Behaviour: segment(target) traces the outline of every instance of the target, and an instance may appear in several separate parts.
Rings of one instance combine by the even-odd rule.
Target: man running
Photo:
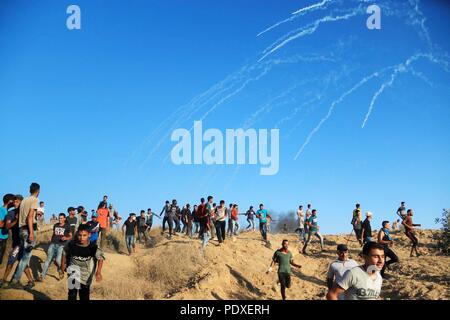
[[[259,207],[260,209],[256,211],[256,216],[259,220],[259,226],[262,237],[265,242],[267,242],[267,210],[264,209],[264,205],[262,204],[261,203]]]
[[[380,274],[384,264],[384,249],[382,245],[374,242],[369,242],[364,245],[362,256],[364,260],[364,265],[359,266],[346,271],[342,279],[334,284],[332,288],[327,292],[327,300],[338,300],[341,294],[345,293],[344,298],[346,300],[374,300],[379,299],[382,286],[382,278]]]
[[[135,246],[135,242],[136,236],[138,229],[136,218],[136,214],[135,213],[131,213],[128,218],[125,222],[122,227],[122,231],[125,237],[126,244],[128,251],[129,255],[136,252]]]
[[[270,273],[272,270],[272,266],[277,262],[279,266],[278,271],[278,277],[281,288],[282,299],[286,301],[286,292],[285,294],[286,288],[291,288],[291,275],[292,271],[291,269],[291,265],[297,268],[301,268],[302,267],[294,262],[292,253],[288,249],[289,244],[288,240],[282,240],[282,248],[278,249],[274,254],[270,265],[267,273]]]
[[[384,246],[385,260],[387,256],[391,259],[388,261],[386,260],[382,270],[381,271],[381,275],[384,279],[385,277],[385,271],[391,264],[399,262],[399,259],[392,249],[394,243],[392,238],[390,234],[390,226],[389,221],[383,221],[382,223],[382,227],[378,233],[378,243],[379,243]]]
[[[59,276],[59,280],[64,279],[64,270],[60,267],[62,267],[63,252],[65,244],[72,239],[71,228],[66,222],[66,215],[63,213],[59,213],[59,222],[53,226],[53,234],[51,240],[50,245],[47,251],[47,258],[42,268],[42,273],[37,281],[42,282],[45,278],[49,268],[51,262],[56,258],[56,263],[58,268]]]
[[[373,241],[372,240],[372,234],[371,221],[373,217],[373,215],[371,212],[367,212],[366,214],[366,218],[362,224],[361,241],[361,242],[365,243]]]
[[[69,276],[69,284],[75,284],[74,286],[68,285],[68,300],[77,300],[77,296],[79,295],[80,300],[90,300],[90,289],[95,273],[95,278],[97,282],[103,281],[101,272],[105,258],[100,248],[95,244],[89,242],[89,232],[86,225],[81,225],[79,228],[76,239],[74,241],[70,241],[65,248],[65,253],[66,259],[63,259],[63,267],[67,263],[67,269]],[[74,273],[78,276],[72,278]]]
[[[321,252],[324,252],[323,248],[324,242],[323,238],[319,232],[319,228],[317,220],[317,210],[313,208],[311,215],[307,220],[308,230],[309,230],[307,239],[303,247],[302,252],[303,254],[307,254],[306,249],[311,240],[312,236],[313,236],[317,237],[320,241]]]
[[[246,214],[245,214],[247,218],[247,221],[249,224],[246,229],[246,230],[250,230],[255,231],[254,217],[255,213],[253,209],[253,206],[250,206],[249,210],[247,210]]]
[[[167,200],[165,203],[165,205],[162,210],[160,214],[159,215],[160,218],[164,212],[164,217],[162,223],[162,228],[161,235],[163,235],[165,231],[166,227],[166,223],[170,222],[169,221],[170,207],[170,202]]]
[[[419,257],[421,255],[418,251],[417,248],[419,243],[418,239],[415,234],[416,234],[415,229],[414,227],[419,226],[419,227],[422,225],[418,224],[413,224],[412,218],[414,213],[412,209],[407,210],[407,216],[403,222],[402,223],[405,229],[405,235],[411,240],[412,246],[410,254],[410,257],[413,257],[413,252],[417,253],[416,254],[416,257]]]
[[[19,216],[20,239],[21,241],[20,249],[22,253],[20,261],[10,285],[11,288],[20,288],[20,281],[23,273],[26,268],[29,268],[29,263],[32,255],[32,251],[35,245],[35,232],[34,228],[35,218],[35,213],[38,207],[38,198],[40,191],[40,185],[36,183],[32,183],[30,186],[30,196],[26,198],[21,202]],[[25,288],[31,288],[35,286],[34,281],[30,280],[29,281]]]
[[[328,270],[327,277],[327,286],[330,291],[333,286],[337,283],[341,282],[343,278],[346,271],[358,266],[357,262],[353,259],[349,259],[349,254],[347,246],[343,244],[339,244],[337,247],[337,251],[338,259],[331,263]],[[344,300],[345,296],[343,293],[339,296],[339,300]]]

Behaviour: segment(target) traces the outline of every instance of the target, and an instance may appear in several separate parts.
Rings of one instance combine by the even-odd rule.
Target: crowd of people
[[[40,185],[33,182],[30,187],[30,195],[25,198],[21,195],[7,194],[3,196],[3,205],[0,209],[0,265],[2,264],[8,238],[11,235],[11,248],[8,255],[6,267],[0,287],[5,286],[15,264],[17,264],[8,288],[23,288],[20,281],[24,273],[28,281],[24,288],[29,289],[34,287],[35,281],[44,282],[52,261],[56,264],[60,280],[65,279],[65,272],[69,278],[76,273],[77,286],[69,286],[68,299],[76,300],[78,295],[82,300],[88,300],[93,279],[102,280],[101,270],[105,259],[103,250],[107,236],[110,230],[122,231],[129,255],[136,252],[136,241],[148,243],[154,217],[162,220],[162,236],[168,231],[167,237],[170,241],[174,235],[183,234],[192,239],[199,239],[203,250],[214,237],[220,246],[225,244],[226,238],[235,241],[240,232],[239,215],[245,215],[248,225],[240,231],[255,231],[255,218],[259,220],[259,232],[266,245],[270,245],[267,235],[272,218],[262,203],[256,213],[251,205],[245,213],[239,213],[239,205],[231,203],[227,206],[224,200],[220,200],[218,206],[214,201],[214,197],[201,198],[199,204],[192,206],[186,203],[181,209],[176,200],[167,201],[159,214],[153,212],[151,208],[140,211],[139,215],[131,212],[124,222],[105,195],[98,205],[97,210],[91,210],[91,219],[83,206],[69,207],[66,212],[52,218],[54,223],[46,260],[43,265],[41,274],[34,281],[29,264],[33,249],[36,245],[36,232],[44,214],[44,203],[39,201]],[[360,203],[355,205],[351,222],[358,244],[363,247],[360,256],[365,262],[360,266],[353,260],[349,258],[348,243],[337,245],[337,260],[331,263],[327,275],[328,299],[373,299],[379,297],[383,278],[389,278],[385,272],[392,264],[400,262],[393,249],[394,241],[390,233],[399,231],[399,223],[403,228],[405,234],[411,241],[411,256],[419,256],[415,227],[421,226],[413,223],[413,209],[406,209],[403,201],[397,211],[399,218],[393,222],[393,231],[388,220],[384,221],[374,240],[371,225],[373,214],[368,211],[363,221]],[[317,210],[308,203],[306,213],[300,205],[297,211],[298,225],[297,230],[303,246],[299,251],[306,256],[308,245],[315,236],[319,241],[321,251],[324,251],[324,239],[319,231]],[[286,288],[291,287],[291,267],[301,268],[293,259],[288,240],[283,240],[281,248],[275,251],[268,272],[272,271],[274,264],[278,264],[278,278],[281,288],[282,299],[286,299]]]

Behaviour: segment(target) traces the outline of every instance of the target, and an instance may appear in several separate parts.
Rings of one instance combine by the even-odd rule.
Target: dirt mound
[[[149,299],[190,299],[195,300],[224,299],[263,300],[280,299],[280,295],[276,272],[266,273],[274,251],[286,237],[290,242],[290,249],[294,255],[294,261],[302,266],[301,270],[293,269],[292,288],[287,292],[288,298],[301,300],[324,299],[327,291],[325,279],[328,266],[336,257],[335,251],[338,243],[348,243],[350,254],[355,260],[360,261],[358,255],[361,250],[357,242],[345,235],[325,235],[325,251],[321,253],[318,242],[314,240],[308,249],[309,254],[305,256],[298,252],[301,245],[296,234],[282,234],[268,235],[273,248],[266,247],[258,232],[245,232],[238,236],[235,242],[228,238],[221,247],[216,240],[211,240],[206,249],[202,251],[200,241],[181,235],[175,236],[171,241],[161,235],[159,228],[151,231],[151,239],[147,245],[137,244],[137,254],[128,257],[122,234],[118,232],[110,234],[103,272],[103,281],[92,285],[92,298],[113,300],[118,299],[132,300]],[[400,258],[400,263],[392,266],[388,273],[392,276],[383,282],[382,299],[450,299],[450,278],[448,274],[450,257],[439,254],[434,238],[438,231],[418,231],[421,251],[426,255],[416,258],[409,258],[409,240],[402,234],[393,234],[395,242],[394,250]],[[44,283],[38,283],[31,293],[21,290],[0,290],[0,299],[67,299],[67,282],[57,280],[56,266],[52,266]],[[32,269],[39,270],[39,264],[45,260],[45,246],[34,251]]]

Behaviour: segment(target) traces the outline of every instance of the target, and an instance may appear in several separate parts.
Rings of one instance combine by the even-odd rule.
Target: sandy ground
[[[170,241],[159,234],[159,230],[153,230],[149,245],[137,244],[137,253],[131,256],[126,255],[122,238],[117,234],[116,245],[108,245],[103,272],[103,281],[92,285],[91,299],[126,300],[154,299],[201,300],[223,299],[250,300],[265,300],[280,299],[280,290],[278,285],[276,272],[266,274],[273,252],[280,246],[282,239],[288,239],[296,263],[302,265],[301,270],[293,269],[292,286],[287,292],[288,300],[311,300],[324,299],[327,291],[325,279],[328,266],[336,257],[335,251],[337,243],[347,243],[346,235],[325,235],[325,252],[320,253],[318,241],[314,240],[308,250],[310,255],[302,255],[297,251],[301,245],[296,234],[278,234],[269,236],[273,248],[265,247],[258,232],[248,232],[240,234],[234,242],[227,238],[224,245],[219,246],[217,241],[212,240],[204,252],[200,248],[200,241],[191,239],[185,236],[176,236]],[[394,250],[400,258],[400,263],[390,268],[391,278],[383,280],[382,299],[450,299],[450,278],[449,273],[450,257],[441,255],[436,250],[433,236],[437,231],[427,230],[417,232],[421,243],[420,250],[426,255],[409,258],[409,240],[402,234],[393,234],[396,243]],[[57,279],[56,267],[52,265],[44,282],[38,284],[31,290],[0,289],[0,299],[54,299],[61,300],[67,298],[67,285],[65,280],[61,281]],[[39,271],[46,257],[45,251],[47,246],[43,242],[33,253],[31,265],[34,274]],[[348,243],[352,257],[360,262],[358,255],[361,249],[352,237]],[[3,276],[4,264],[0,269]],[[23,276],[22,283],[27,282]]]

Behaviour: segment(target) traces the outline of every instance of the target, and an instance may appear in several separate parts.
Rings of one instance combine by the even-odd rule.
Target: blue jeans
[[[29,262],[31,258],[32,254],[32,250],[30,250],[30,248],[25,249],[25,243],[27,242],[29,233],[28,229],[25,229],[25,228],[20,230],[21,249],[23,253],[13,278],[12,281],[15,282],[20,282],[20,280],[25,269],[29,266]],[[32,244],[34,248],[34,241]]]
[[[249,224],[246,229],[249,230],[251,228],[253,230],[255,229],[254,222],[254,220],[252,219],[247,218],[247,221]]]
[[[264,240],[267,240],[267,227],[266,222],[260,222],[260,231],[262,236]]]
[[[44,264],[42,274],[42,278],[45,278],[46,275],[51,262],[52,262],[53,258],[56,258],[56,261],[58,268],[59,271],[61,267],[61,262],[64,246],[60,244],[51,243],[48,249],[47,254],[47,258]]]
[[[192,236],[200,231],[200,222],[194,222],[194,226],[191,230],[191,237],[194,237]]]
[[[210,231],[208,231],[203,233],[202,248],[204,249],[206,247],[211,236],[211,235]]]
[[[126,244],[127,248],[130,254],[132,252],[132,248],[136,247],[135,246],[135,236],[133,235],[127,235],[125,236]]]

